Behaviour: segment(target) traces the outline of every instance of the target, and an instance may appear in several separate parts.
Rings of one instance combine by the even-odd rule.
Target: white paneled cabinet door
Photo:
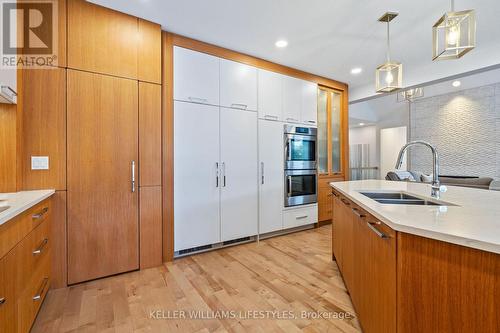
[[[281,121],[283,117],[282,108],[282,86],[283,76],[274,72],[258,69],[258,110],[259,118],[269,120]]]
[[[317,84],[310,82],[306,81],[302,81],[302,101],[301,116],[301,120],[304,124],[312,126],[317,126],[317,101],[318,97]]]
[[[217,166],[219,162],[219,107],[175,101],[174,107],[174,238],[175,251],[216,243],[220,242],[220,228],[219,205],[220,183],[217,179]]]
[[[178,47],[174,47],[174,99],[176,100],[215,105],[219,105],[219,65],[220,59],[216,57],[206,54]]]
[[[232,61],[221,59],[220,62],[220,105],[225,107],[239,109],[257,111],[257,69],[254,67]]]
[[[302,95],[303,87],[302,80],[297,79],[292,77],[285,76],[283,79],[283,121],[291,123],[296,123],[300,122],[301,117],[302,99]]]
[[[258,231],[258,180],[257,167],[258,162],[257,149],[257,113],[226,108],[221,108],[220,114],[221,133],[221,208],[221,232],[223,241],[256,235]]]
[[[259,231],[260,234],[281,230],[283,227],[282,213],[283,214],[284,183],[283,136],[283,123],[261,120],[259,120],[259,185],[259,222],[260,226]]]

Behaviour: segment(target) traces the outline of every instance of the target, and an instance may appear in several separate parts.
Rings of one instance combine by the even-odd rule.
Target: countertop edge
[[[55,194],[56,191],[52,189],[49,190],[38,190],[41,191],[47,191],[47,193],[41,195],[35,199],[27,202],[27,203],[21,206],[17,207],[7,214],[1,217],[0,220],[0,227],[8,222],[39,203]],[[30,192],[28,191],[23,191],[19,192],[16,193],[26,192]]]
[[[500,246],[486,242],[452,235],[418,228],[406,226],[395,223],[389,220],[353,197],[340,188],[333,182],[331,182],[330,186],[344,195],[375,217],[393,229],[397,231],[445,242],[493,253],[500,254]]]

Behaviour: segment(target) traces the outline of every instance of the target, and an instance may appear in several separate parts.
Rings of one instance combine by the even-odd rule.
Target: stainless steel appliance
[[[284,206],[287,207],[315,203],[317,202],[317,155],[316,151],[317,129],[290,125],[284,125],[284,182],[285,186],[284,201]]]
[[[317,163],[316,158],[317,154],[316,153],[317,129],[313,128],[303,127],[291,125],[284,125],[285,168],[286,169],[299,169],[316,170]]]
[[[285,170],[285,201],[284,203],[285,207],[316,203],[317,201],[317,175],[316,170]]]

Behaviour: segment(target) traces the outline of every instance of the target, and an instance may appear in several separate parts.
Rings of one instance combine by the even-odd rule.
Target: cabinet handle
[[[226,187],[226,171],[225,162],[222,162],[222,166],[223,178],[223,187]]]
[[[38,220],[42,218],[48,211],[49,209],[48,207],[44,207],[39,213],[32,215],[32,219],[34,220]]]
[[[388,239],[389,237],[389,236],[381,232],[377,229],[376,229],[374,225],[376,224],[380,224],[381,223],[366,222],[368,227],[379,237],[383,239]]]
[[[354,208],[352,208],[353,213],[360,218],[364,218],[367,216],[363,214],[358,210],[360,209]]]
[[[4,297],[0,297],[0,305],[4,305],[2,304],[6,303],[6,298]]]
[[[298,122],[298,119],[292,118],[286,118],[287,121],[293,121]]]
[[[204,104],[208,103],[208,100],[204,98],[190,97],[188,97],[188,100],[192,102],[202,103]]]
[[[131,188],[132,192],[135,192],[135,161],[132,161],[131,164]]]
[[[236,108],[246,110],[248,106],[249,105],[238,103],[232,103],[231,106],[232,108]]]
[[[308,217],[308,215],[303,215],[305,216],[300,216],[296,217],[297,220],[304,219]]]
[[[316,124],[316,121],[312,120],[308,120],[307,123]]]
[[[264,172],[264,162],[261,162],[261,183],[263,186],[265,181]]]
[[[264,115],[264,118],[269,119],[273,119],[278,120],[279,118],[278,116],[270,115]]]
[[[38,247],[39,248],[35,249],[32,253],[34,257],[35,256],[40,255],[43,251],[43,250],[47,244],[49,239],[45,238]]]
[[[343,203],[348,206],[350,206],[350,202],[342,198],[341,200],[342,202]]]
[[[219,163],[217,162],[215,163],[216,167],[216,188],[220,187],[219,186]]]
[[[40,301],[44,292],[48,282],[48,278],[44,278],[40,287],[36,295],[34,296],[33,297],[33,301]]]

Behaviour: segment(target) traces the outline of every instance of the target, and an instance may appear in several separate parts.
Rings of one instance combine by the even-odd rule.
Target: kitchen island
[[[369,180],[331,183],[334,215],[332,233],[333,258],[337,263],[351,297],[364,332],[491,332],[500,331],[500,320],[497,315],[500,301],[500,192],[452,187],[437,200],[430,197],[430,185],[412,183]],[[417,199],[412,201],[376,199],[391,196]]]

